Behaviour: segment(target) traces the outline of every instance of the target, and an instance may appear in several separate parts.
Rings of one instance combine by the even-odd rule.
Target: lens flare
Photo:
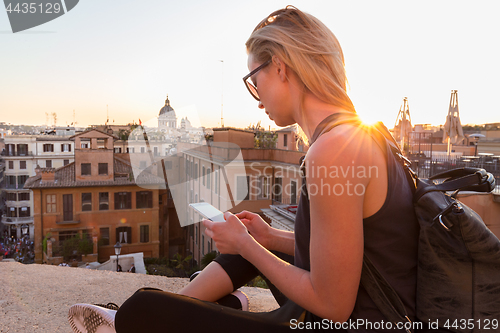
[[[121,218],[120,221],[120,223],[125,224],[127,222],[126,218]]]

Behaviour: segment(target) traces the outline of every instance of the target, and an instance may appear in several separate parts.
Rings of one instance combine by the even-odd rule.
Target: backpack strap
[[[443,192],[448,191],[453,191],[470,190],[478,192],[491,192],[495,187],[495,179],[491,173],[486,172],[486,170],[477,168],[459,168],[435,175],[429,178],[425,181],[420,179],[421,183],[427,184],[427,186],[421,186],[416,193],[414,197],[415,202],[419,200],[424,194],[434,191],[439,191]],[[434,184],[433,180],[439,180],[443,179],[445,180],[441,183]]]
[[[384,317],[395,325],[406,322],[411,322],[402,301],[397,293],[389,283],[381,274],[365,253],[363,259],[363,266],[361,276],[361,283]],[[405,330],[409,333],[412,332],[408,329]]]

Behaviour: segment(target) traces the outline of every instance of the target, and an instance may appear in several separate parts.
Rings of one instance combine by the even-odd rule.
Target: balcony
[[[9,151],[3,151],[0,155],[3,156],[34,156],[32,151],[13,151],[15,152]]]
[[[14,224],[21,223],[33,223],[34,219],[33,217],[8,217],[4,215],[2,217],[2,222],[11,224],[10,223]]]

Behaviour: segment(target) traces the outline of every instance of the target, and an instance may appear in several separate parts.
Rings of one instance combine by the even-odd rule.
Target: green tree
[[[179,276],[184,277],[186,276],[186,270],[189,265],[190,261],[192,260],[192,256],[190,255],[183,258],[181,254],[177,253],[174,256],[174,258],[170,260],[171,265],[177,273]]]
[[[207,266],[218,256],[216,251],[211,251],[204,255],[201,261],[201,268],[203,269]]]

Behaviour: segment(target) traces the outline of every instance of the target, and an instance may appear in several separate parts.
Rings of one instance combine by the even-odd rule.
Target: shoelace
[[[111,302],[110,303],[104,304],[94,304],[94,305],[117,311],[119,308],[120,307],[116,304]]]

